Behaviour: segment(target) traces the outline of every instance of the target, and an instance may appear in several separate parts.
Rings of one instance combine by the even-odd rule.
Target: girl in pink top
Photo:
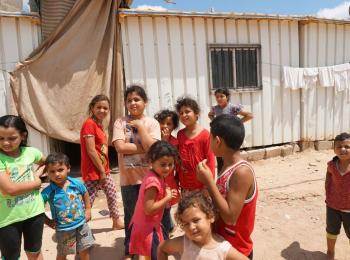
[[[178,128],[179,124],[179,118],[176,112],[166,109],[164,109],[157,113],[154,117],[160,124],[161,134],[161,139],[168,142],[173,145],[177,148],[178,144],[177,138],[172,135],[174,129]],[[163,220],[162,218],[163,231],[164,239],[168,239],[171,232],[174,231],[174,226],[171,215],[171,206],[178,203],[179,196],[179,192],[177,192],[177,197],[171,200],[168,206],[164,209]],[[178,178],[175,170],[165,177],[165,182],[167,186],[178,191]]]
[[[203,184],[196,179],[196,168],[199,162],[207,158],[207,164],[211,170],[214,179],[215,169],[214,155],[210,147],[209,132],[197,123],[200,111],[199,107],[196,101],[187,97],[183,97],[178,99],[175,106],[180,118],[180,120],[186,127],[178,132],[177,137],[179,145],[178,148],[182,164],[176,169],[179,177],[179,183],[182,190],[183,191],[203,189]]]
[[[212,233],[212,225],[215,219],[215,210],[210,198],[206,196],[201,192],[189,192],[183,197],[179,203],[176,215],[176,219],[185,233],[185,235],[169,240],[164,241],[158,248],[158,260],[163,260],[168,259],[168,255],[181,255],[181,260],[206,260],[210,259],[223,260],[249,260],[245,256],[232,247],[230,243],[217,234]]]
[[[142,182],[134,213],[129,226],[130,237],[129,250],[131,256],[135,254],[145,256],[146,259],[157,260],[157,255],[156,254],[159,243],[164,240],[161,228],[161,221],[164,209],[171,199],[176,196],[176,190],[172,190],[166,186],[164,179],[167,175],[173,171],[175,163],[178,157],[178,153],[174,146],[165,141],[156,141],[149,149],[147,155],[148,159],[151,164],[151,168],[144,178]]]

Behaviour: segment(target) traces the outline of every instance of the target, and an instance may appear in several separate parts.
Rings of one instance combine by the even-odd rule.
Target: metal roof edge
[[[118,12],[121,17],[126,16],[148,16],[171,17],[197,17],[220,18],[248,19],[260,19],[283,20],[292,20],[306,22],[318,22],[333,23],[350,24],[350,17],[349,20],[320,18],[315,16],[287,15],[268,14],[254,13],[248,13],[226,12],[199,12],[177,11],[170,10],[158,11],[149,10],[127,9],[119,9]]]
[[[34,19],[40,20],[40,17],[38,13],[30,13],[14,12],[0,11],[0,17],[18,17]]]

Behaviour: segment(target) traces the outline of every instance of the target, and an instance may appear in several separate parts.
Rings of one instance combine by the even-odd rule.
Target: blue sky
[[[134,0],[131,8],[136,8],[144,5],[153,7],[157,9],[162,7],[169,10],[198,11],[209,11],[212,6],[217,12],[243,12],[264,13],[290,15],[317,15],[330,18],[340,18],[350,19],[348,11],[350,1],[326,0],[268,0],[264,1],[252,0],[237,1],[233,0],[172,0],[177,4],[169,4],[161,0]]]

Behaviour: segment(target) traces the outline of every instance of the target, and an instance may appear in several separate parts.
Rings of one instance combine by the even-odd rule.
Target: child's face
[[[217,93],[216,95],[215,93],[216,100],[218,104],[220,107],[224,107],[228,104],[228,100],[227,96],[221,93]]]
[[[165,132],[170,133],[174,130],[174,124],[171,116],[168,117],[164,119],[164,120],[160,122],[160,126],[161,132]]]
[[[159,177],[165,177],[173,171],[175,163],[174,158],[171,156],[164,156],[153,162],[152,163],[152,167],[153,171],[157,173]]]
[[[200,208],[196,207],[189,207],[183,212],[180,218],[181,220],[181,226],[184,231],[186,236],[192,241],[201,246],[207,241],[209,236],[211,236],[211,225],[214,221],[214,217],[208,217]]]
[[[179,111],[179,117],[181,122],[186,126],[190,126],[196,123],[198,119],[198,114],[195,113],[192,109],[192,108],[186,106],[182,106]]]
[[[136,92],[132,92],[127,95],[127,99],[125,100],[126,104],[126,107],[131,116],[136,117],[136,118],[141,116],[143,115],[146,104],[146,103],[141,96],[139,96]]]
[[[4,127],[0,127],[0,150],[6,154],[10,156],[15,155],[17,154],[19,147],[22,141],[25,140],[26,136],[25,134],[21,134],[16,128],[10,127],[6,128]]]
[[[47,170],[50,181],[51,181],[58,185],[59,186],[63,186],[66,181],[68,173],[70,172],[70,167],[69,167],[63,163],[55,163],[53,164],[48,164],[47,166]]]
[[[340,160],[350,160],[350,139],[347,139],[343,141],[336,141],[334,145],[334,151],[336,155],[337,155]]]
[[[210,135],[210,145],[211,149],[216,156],[218,156],[218,139],[216,137],[215,138],[211,132]]]
[[[97,120],[102,121],[104,119],[105,119],[109,112],[109,105],[108,101],[104,100],[103,101],[99,101],[92,107],[91,111],[94,116]]]

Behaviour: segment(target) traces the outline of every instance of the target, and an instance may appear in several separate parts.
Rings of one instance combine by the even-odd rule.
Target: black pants
[[[24,239],[24,251],[31,253],[36,253],[40,252],[42,244],[42,237],[45,217],[43,213],[33,217],[26,220],[14,223],[4,227],[0,228],[0,249],[2,256],[5,260],[18,260],[20,256],[21,250],[21,246],[22,234]]]
[[[129,255],[129,245],[130,241],[131,229],[129,229],[129,225],[134,212],[140,188],[140,184],[136,185],[133,185],[121,186],[121,192],[124,209],[124,214],[125,234],[125,238],[124,242],[125,250],[125,256]]]

